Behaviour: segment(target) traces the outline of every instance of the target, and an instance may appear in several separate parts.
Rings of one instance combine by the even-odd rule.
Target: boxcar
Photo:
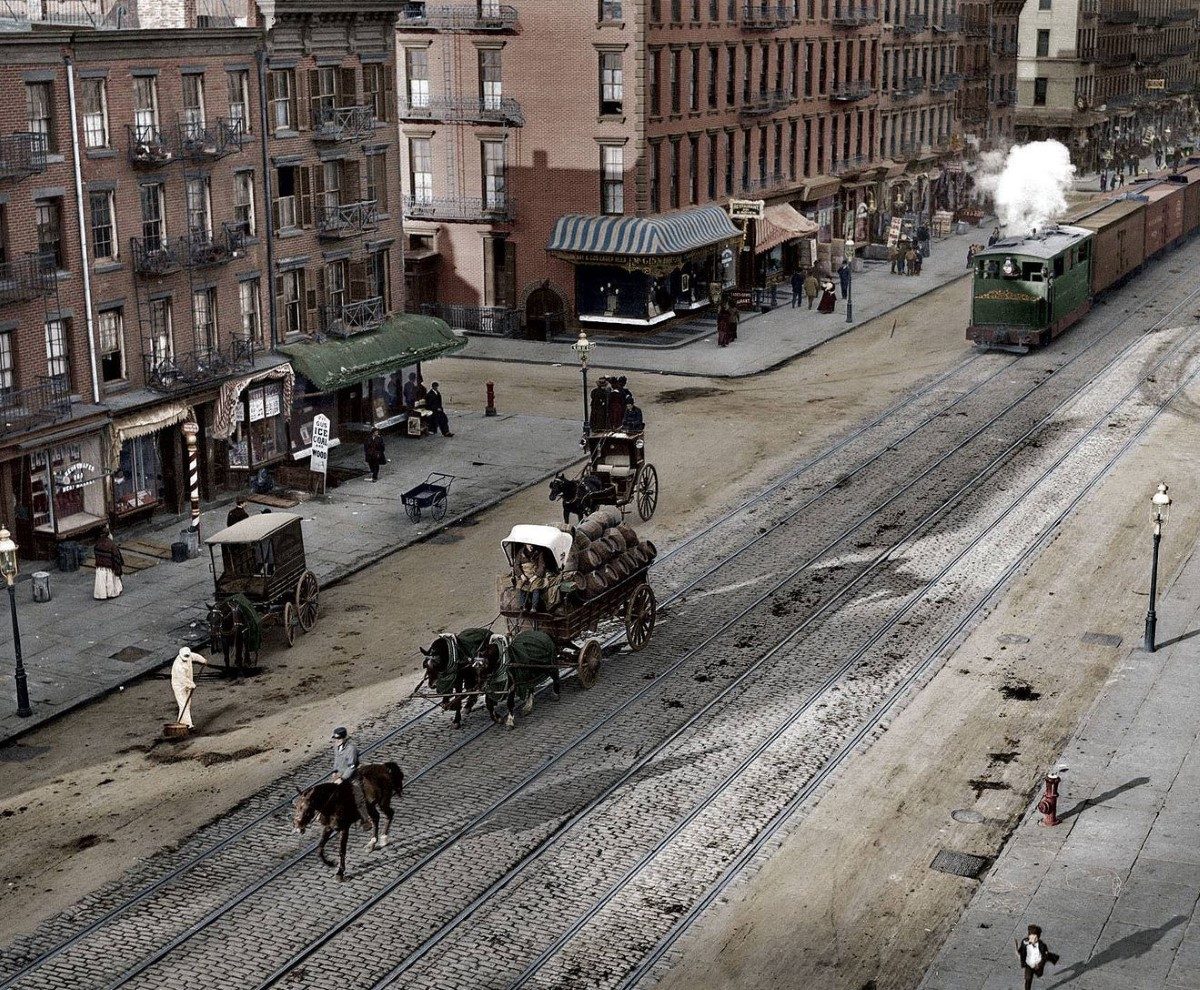
[[[1092,263],[1092,294],[1101,292],[1127,277],[1142,264],[1145,254],[1145,203],[1140,200],[1121,199],[1102,205],[1076,220],[1076,225],[1091,230],[1096,234]]]

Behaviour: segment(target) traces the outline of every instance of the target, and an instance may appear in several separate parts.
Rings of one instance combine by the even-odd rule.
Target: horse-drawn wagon
[[[307,632],[314,627],[318,615],[319,583],[307,566],[300,516],[286,513],[265,513],[250,517],[222,530],[207,539],[215,589],[215,600],[209,607],[208,619],[211,645],[223,653],[226,667],[232,662],[239,668],[256,666],[263,628],[274,625],[281,627],[289,647],[294,642],[297,629]],[[221,564],[219,571],[216,561],[219,547]]]
[[[551,500],[563,500],[564,522],[573,514],[583,517],[604,505],[612,505],[624,510],[633,503],[642,521],[648,521],[653,515],[658,502],[659,484],[656,468],[645,457],[644,430],[634,432],[606,431],[587,434],[582,442],[588,454],[587,461],[577,478],[570,479],[559,473],[551,483]]]

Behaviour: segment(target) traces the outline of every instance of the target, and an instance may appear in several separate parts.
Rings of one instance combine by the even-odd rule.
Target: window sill
[[[292,129],[278,129],[272,132],[272,137],[276,139],[291,138],[299,137],[299,131]]]
[[[281,229],[276,231],[276,237],[279,239],[289,239],[299,237],[304,234],[304,229],[292,227]]]
[[[120,394],[129,391],[130,387],[130,382],[126,379],[109,382],[102,382],[102,391],[105,396]]]
[[[626,116],[623,114],[598,114],[597,123],[609,123],[624,124],[626,120]]]
[[[596,29],[609,28],[615,28],[619,30],[624,30],[625,26],[624,20],[617,21],[611,20],[602,20],[596,22]]]
[[[124,266],[120,261],[110,261],[112,262],[95,263],[93,270],[95,274],[107,274],[123,270]]]
[[[45,161],[47,165],[63,164],[65,161],[65,157],[62,153],[52,152],[46,154]]]
[[[117,150],[110,148],[95,148],[91,149],[86,149],[85,156],[90,159],[109,159],[117,157]]]

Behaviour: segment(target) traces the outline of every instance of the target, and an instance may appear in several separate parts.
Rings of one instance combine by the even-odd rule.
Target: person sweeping
[[[172,688],[178,708],[177,724],[185,725],[190,729],[194,727],[191,711],[191,701],[196,685],[193,672],[193,662],[207,666],[207,659],[183,646],[179,651],[172,666],[171,679]]]

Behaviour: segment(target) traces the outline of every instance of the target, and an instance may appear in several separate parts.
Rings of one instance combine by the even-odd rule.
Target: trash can
[[[32,572],[32,589],[33,601],[37,603],[42,603],[51,601],[51,596],[50,573],[45,571]]]
[[[190,559],[188,551],[188,546],[186,542],[180,541],[171,543],[172,562],[184,562]]]
[[[63,541],[57,545],[56,560],[58,570],[65,572],[73,572],[79,569],[82,558],[82,546],[76,541]]]
[[[180,531],[180,540],[185,544],[187,551],[187,556],[189,559],[198,556],[199,552],[199,533],[190,527]]]

